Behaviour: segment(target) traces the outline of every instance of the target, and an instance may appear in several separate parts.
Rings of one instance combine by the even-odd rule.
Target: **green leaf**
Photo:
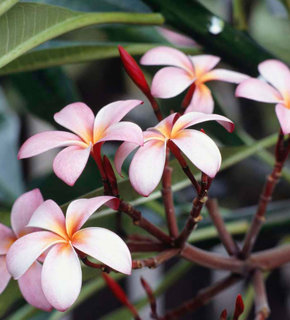
[[[56,37],[70,31],[87,26],[100,24],[113,23],[138,24],[152,25],[153,24],[162,24],[163,20],[162,16],[158,14],[126,13],[88,13],[73,11],[60,7],[52,6],[41,4],[23,2],[17,4],[10,10],[0,17],[0,36],[1,40],[0,55],[0,67],[2,67],[29,50],[48,40]]]
[[[2,0],[0,3],[0,16],[10,9],[10,8],[16,4],[19,0]]]

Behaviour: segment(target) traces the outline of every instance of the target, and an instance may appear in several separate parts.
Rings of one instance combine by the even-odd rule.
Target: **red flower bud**
[[[243,313],[244,309],[244,305],[243,300],[241,295],[239,294],[236,299],[235,309],[234,314],[233,320],[238,320],[240,315]]]
[[[218,320],[227,320],[227,311],[228,310],[224,309],[221,314],[220,317],[220,319]]]

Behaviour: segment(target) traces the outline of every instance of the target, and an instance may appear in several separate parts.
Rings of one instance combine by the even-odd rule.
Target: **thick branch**
[[[256,313],[255,319],[257,320],[262,319],[266,319],[268,318],[270,313],[270,309],[268,303],[266,290],[263,275],[261,271],[260,270],[256,270],[253,275],[253,284],[255,292],[255,315]]]
[[[133,260],[132,264],[132,268],[135,269],[140,269],[146,267],[151,268],[155,268],[159,266],[161,264],[165,262],[175,256],[178,255],[180,250],[178,249],[169,249],[162,252],[158,255],[154,257],[149,258],[140,260]]]

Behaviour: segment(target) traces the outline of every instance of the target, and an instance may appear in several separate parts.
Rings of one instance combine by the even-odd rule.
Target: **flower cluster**
[[[217,145],[205,132],[188,128],[194,125],[209,121],[216,121],[231,133],[235,127],[231,120],[221,115],[213,114],[214,102],[211,92],[205,84],[209,81],[218,80],[239,84],[236,90],[236,96],[265,102],[276,103],[276,111],[283,134],[290,134],[290,69],[280,61],[268,60],[258,66],[263,79],[255,79],[237,72],[214,68],[220,61],[219,57],[208,55],[188,56],[174,48],[158,47],[148,51],[141,59],[142,65],[166,65],[153,78],[151,89],[138,65],[123,48],[120,48],[121,57],[128,74],[149,99],[159,121],[154,127],[142,132],[139,126],[131,122],[121,121],[126,114],[144,102],[137,100],[116,101],[101,108],[95,118],[91,109],[80,101],[69,105],[54,115],[55,122],[73,132],[59,131],[48,131],[34,135],[23,144],[19,152],[19,159],[28,158],[58,147],[66,147],[54,158],[53,169],[56,175],[68,185],[73,186],[83,171],[90,155],[94,158],[104,180],[112,178],[113,172],[106,173],[107,159],[106,165],[101,153],[101,145],[107,141],[121,141],[122,143],[115,155],[115,165],[117,172],[121,175],[122,164],[132,151],[137,150],[129,167],[129,179],[134,189],[143,196],[149,196],[160,182],[170,149],[177,149],[205,175],[212,179],[220,169],[222,159]],[[27,302],[36,307],[47,311],[53,308],[63,311],[69,308],[77,298],[81,290],[82,276],[79,258],[90,257],[96,259],[112,269],[125,274],[131,274],[132,264],[130,251],[124,241],[112,231],[98,227],[81,228],[93,213],[104,204],[115,210],[119,209],[120,199],[110,195],[72,201],[68,206],[65,217],[59,206],[52,200],[44,201],[39,190],[35,189],[20,196],[14,204],[11,214],[11,223],[12,229],[0,224],[0,293],[4,290],[12,276],[18,281],[20,289]],[[170,98],[180,94],[189,87],[185,99],[185,114],[181,112],[173,113],[163,119],[155,98]]]

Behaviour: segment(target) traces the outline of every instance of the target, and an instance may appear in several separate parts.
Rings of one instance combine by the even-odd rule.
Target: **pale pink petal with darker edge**
[[[202,82],[204,82],[216,80],[228,82],[237,84],[250,78],[249,76],[238,72],[222,69],[215,69],[205,74],[201,79]]]
[[[122,166],[125,160],[129,155],[132,152],[139,146],[134,143],[126,142],[125,142],[120,145],[121,146],[117,149],[114,160],[115,166],[115,167],[120,176],[124,176],[122,174]]]
[[[262,76],[278,90],[279,90],[285,100],[289,99],[290,101],[290,71],[287,65],[286,65],[280,61],[276,60],[272,59],[274,60],[267,60],[259,64],[258,69]]]
[[[51,305],[56,309],[62,312],[66,310],[75,302],[79,295],[81,289],[82,279],[82,275],[80,263],[77,255],[73,248],[68,244],[57,244],[49,252],[43,264],[42,277],[41,281],[44,294]]]
[[[10,248],[7,254],[7,267],[10,274],[17,280],[24,274],[38,257],[47,249],[51,246],[57,243],[65,241],[64,239],[57,235],[51,232],[47,231],[40,231],[38,232],[30,233],[16,240]]]
[[[129,250],[127,246],[123,240],[119,236],[113,232],[104,228],[91,227],[80,230],[74,234],[72,241],[73,246],[79,250],[96,259],[113,269],[117,271],[121,272],[125,274],[131,274],[132,264],[131,255]]]
[[[174,48],[164,46],[160,46],[149,50],[144,54],[140,60],[140,63],[144,65],[164,65],[173,66],[190,70],[194,69],[188,57],[182,52]]]
[[[82,146],[84,144],[80,138],[76,135],[68,132],[60,131],[47,131],[45,132],[39,133],[29,138],[21,147],[18,154],[18,159],[28,158],[42,153],[54,148],[72,145],[78,145]]]
[[[8,284],[11,278],[11,276],[7,269],[6,262],[6,256],[0,256],[0,294],[4,291]]]
[[[197,77],[199,77],[213,68],[219,63],[220,59],[219,57],[212,55],[198,55],[194,56],[189,56],[193,64],[195,71],[196,78]]]
[[[199,131],[190,129],[186,129],[179,133],[177,137],[172,140],[179,148],[197,168],[212,178],[215,176],[219,169],[221,164],[221,155],[219,150],[214,141],[205,134]]]
[[[95,211],[105,204],[116,210],[119,205],[119,199],[112,196],[100,196],[95,198],[87,199],[81,199],[73,201],[68,206],[66,214],[66,227],[68,235],[71,236],[75,232],[80,229],[83,225]]]
[[[16,240],[16,237],[13,231],[8,227],[0,223],[0,255],[5,255],[8,251],[13,242]]]
[[[62,126],[70,130],[78,135],[87,142],[92,141],[93,137],[94,115],[93,111],[85,104],[81,102],[78,102],[70,104],[54,115],[55,121]]]
[[[249,79],[244,81],[238,85],[235,95],[238,97],[241,97],[253,100],[264,102],[272,103],[276,103],[282,100],[282,97],[278,91],[264,81],[257,79],[251,78]]]
[[[290,109],[286,108],[285,105],[281,104],[277,104],[276,107],[276,114],[278,118],[281,128],[284,134],[284,135],[289,134],[290,134]]]
[[[64,215],[61,209],[57,204],[57,203],[52,200],[46,200],[38,207],[32,216],[28,224],[29,227],[34,227],[44,229],[55,233],[65,238],[66,238],[66,234],[65,221]]]
[[[13,205],[11,212],[11,222],[12,228],[15,233],[18,237],[25,232],[26,233],[33,230],[30,230],[26,227],[31,217],[34,212],[44,201],[41,193],[39,189],[35,189],[25,193],[16,199]]]
[[[41,277],[42,267],[40,263],[34,262],[31,266],[22,277],[19,278],[18,282],[20,290],[23,296],[28,303],[33,306],[39,309],[46,311],[51,311],[52,307],[46,298],[43,292],[41,284]]]
[[[129,175],[130,181],[135,190],[140,194],[144,196],[148,196],[157,186],[162,176],[164,168],[166,155],[166,143],[161,141],[153,140],[148,142],[142,147],[137,151],[132,160],[129,170]]]
[[[214,108],[214,101],[211,92],[208,88],[208,87],[203,84],[199,84],[201,85],[196,86],[190,103],[188,107],[186,109],[185,113],[196,111],[197,112],[201,112],[205,113],[210,114],[213,112]]]
[[[152,132],[152,129],[157,130],[165,136],[171,135],[170,134],[173,126],[174,120],[177,114],[175,113],[173,113],[165,118],[160,122],[153,128],[146,129],[149,130]],[[158,135],[156,138],[157,139],[159,139]]]
[[[220,123],[224,128],[230,132],[234,131],[234,123],[229,119],[223,116],[216,114],[207,114],[199,112],[189,112],[179,118],[175,123],[172,130],[172,135],[174,135],[179,131],[193,125],[204,122],[209,121],[216,121]]]
[[[88,147],[84,149],[77,146],[70,146],[58,153],[54,160],[53,165],[53,169],[56,175],[67,184],[70,186],[73,186],[83,171],[87,163],[88,159],[90,155],[91,147]]]
[[[155,75],[152,81],[151,92],[154,97],[161,98],[169,98],[174,97],[178,95],[191,85],[194,81],[194,76],[183,69],[178,68],[174,67],[165,67],[158,71]]]

